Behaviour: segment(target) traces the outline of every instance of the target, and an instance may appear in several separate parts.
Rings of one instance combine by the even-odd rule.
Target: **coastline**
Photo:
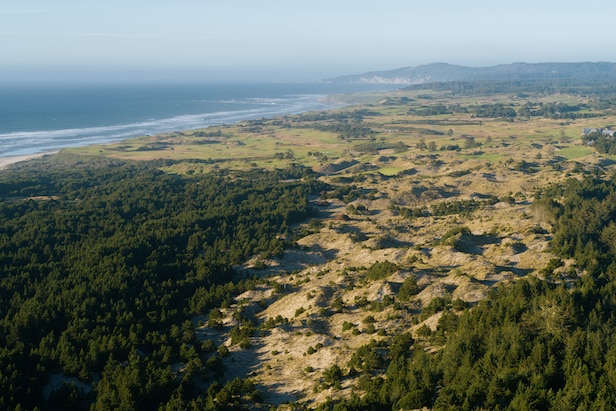
[[[0,170],[4,169],[10,165],[21,162],[33,159],[55,154],[59,152],[59,150],[54,150],[56,151],[51,151],[47,152],[32,154],[16,156],[0,157]]]
[[[24,153],[41,153],[64,148],[118,142],[135,137],[198,129],[214,126],[235,124],[242,121],[276,117],[332,108],[348,105],[346,99],[338,100],[335,96],[382,91],[382,87],[333,86],[320,84],[293,84],[249,84],[201,85],[186,87],[155,86],[146,88],[133,86],[91,87],[76,91],[69,87],[56,90],[51,96],[43,91],[17,88],[0,97],[0,168],[23,159]],[[33,106],[38,114],[33,117]],[[20,102],[16,107],[14,101]]]

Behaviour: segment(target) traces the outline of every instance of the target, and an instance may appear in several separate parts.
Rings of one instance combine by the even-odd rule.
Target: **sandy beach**
[[[5,169],[8,165],[36,158],[39,158],[48,155],[54,154],[59,151],[52,151],[54,152],[49,152],[34,154],[24,155],[20,156],[0,157],[0,170]]]

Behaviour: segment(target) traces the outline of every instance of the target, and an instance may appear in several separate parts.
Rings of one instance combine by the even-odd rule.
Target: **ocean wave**
[[[197,114],[190,114],[158,119],[151,119],[132,123],[80,128],[70,128],[55,130],[18,131],[0,134],[0,157],[34,154],[70,147],[116,142],[129,138],[144,135],[200,128],[223,124],[231,124],[246,120],[262,118],[269,118],[281,115],[292,114],[331,107],[320,95],[297,95],[286,98],[237,98],[238,104],[249,105],[254,107]],[[226,103],[233,100],[225,100]]]

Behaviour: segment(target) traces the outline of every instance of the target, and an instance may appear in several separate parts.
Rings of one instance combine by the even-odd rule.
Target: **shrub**
[[[422,318],[427,318],[432,315],[445,309],[450,302],[450,300],[442,297],[437,297],[432,299],[428,305],[422,309]]]
[[[343,332],[351,329],[355,327],[352,323],[345,321],[342,326],[342,330]]]
[[[452,308],[457,311],[461,311],[465,309],[467,307],[467,303],[463,300],[459,298],[458,298],[452,302]]]
[[[369,315],[363,319],[362,322],[365,324],[373,324],[377,321],[376,320],[373,315]]]
[[[412,276],[405,279],[399,291],[398,296],[399,301],[407,301],[411,299],[411,297],[419,293],[420,289],[414,276]]]
[[[417,335],[426,337],[431,335],[431,329],[425,324],[422,325],[422,326],[417,329]]]
[[[342,371],[338,365],[334,363],[329,369],[324,370],[323,374],[324,382],[329,386],[333,386],[337,388],[341,388],[340,382],[342,375]]]
[[[398,265],[386,260],[382,262],[378,261],[371,265],[368,269],[367,274],[367,278],[371,280],[377,280],[386,278],[398,270]]]

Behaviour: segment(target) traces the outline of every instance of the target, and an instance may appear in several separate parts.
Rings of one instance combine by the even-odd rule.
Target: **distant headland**
[[[398,68],[393,70],[368,72],[363,74],[349,75],[322,80],[327,83],[350,83],[411,85],[438,82],[458,81],[538,80],[561,80],[585,78],[608,79],[616,79],[616,63],[606,62],[571,62],[569,63],[519,63],[505,64],[486,67],[473,67],[456,65],[445,63],[435,63],[411,67]]]

